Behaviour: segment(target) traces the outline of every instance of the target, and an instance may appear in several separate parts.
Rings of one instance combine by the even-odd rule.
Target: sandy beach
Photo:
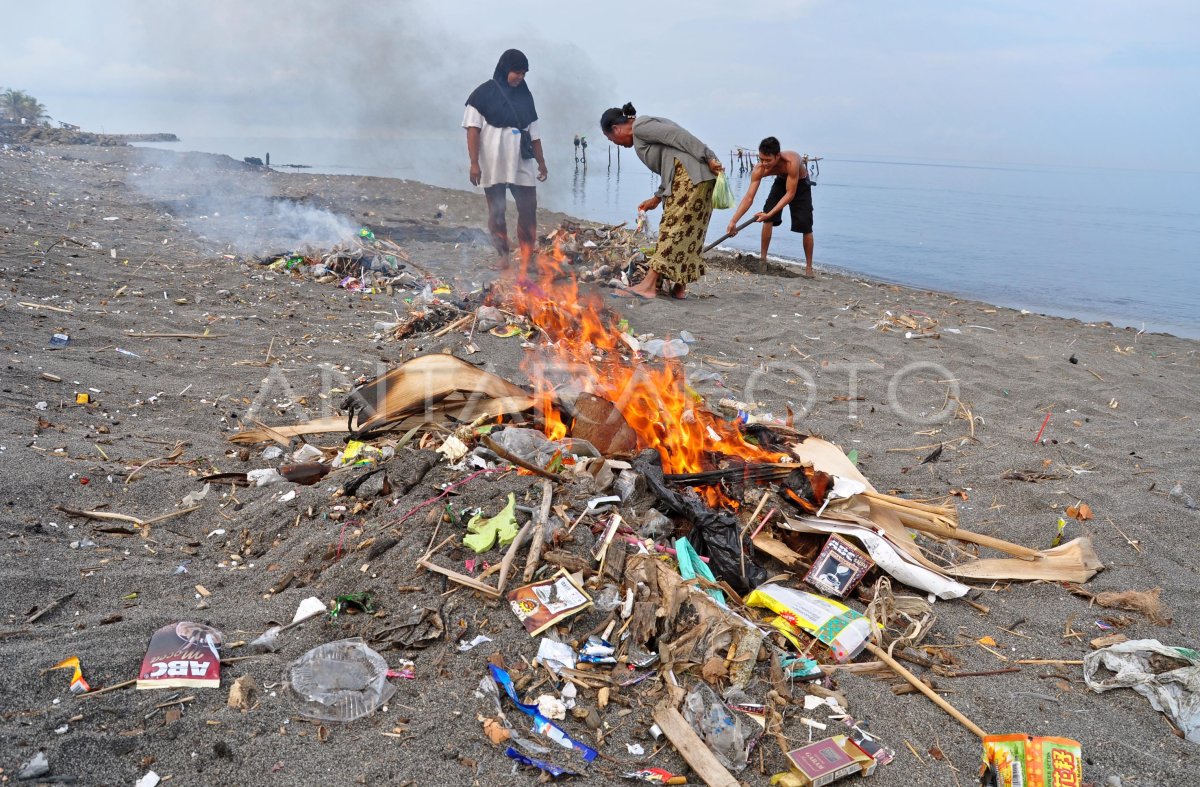
[[[464,296],[492,280],[483,195],[381,178],[280,173],[213,156],[119,147],[32,146],[0,151],[0,345],[4,352],[0,415],[0,476],[3,480],[0,763],[6,781],[41,750],[51,771],[34,783],[132,784],[150,769],[180,785],[536,784],[538,770],[519,768],[483,735],[478,717],[495,711],[476,691],[494,653],[511,667],[534,659],[538,647],[507,608],[417,567],[433,533],[424,512],[393,528],[396,518],[464,475],[438,463],[412,490],[350,516],[333,516],[339,482],[294,487],[295,497],[281,502],[281,487],[213,487],[195,510],[146,527],[67,515],[61,508],[114,513],[146,520],[178,512],[203,475],[268,467],[261,444],[241,453],[229,435],[258,421],[277,425],[332,414],[355,382],[418,355],[447,351],[524,386],[522,339],[454,331],[389,340],[373,326],[405,315],[420,287],[368,295],[266,269],[252,256],[292,250],[294,210],[330,213],[396,241],[416,265]],[[684,367],[715,372],[698,393],[754,402],[850,452],[877,489],[910,498],[955,501],[962,528],[1044,550],[1066,517],[1065,539],[1088,536],[1105,568],[1083,587],[1089,592],[1160,589],[1167,621],[1100,606],[1052,581],[976,583],[972,603],[939,600],[929,644],[954,652],[959,672],[1020,671],[956,678],[927,674],[938,692],[988,732],[1064,736],[1082,742],[1086,784],[1140,786],[1194,784],[1198,750],[1132,690],[1092,693],[1078,664],[1019,664],[1020,659],[1080,661],[1094,638],[1112,634],[1194,648],[1200,639],[1192,498],[1200,498],[1200,358],[1197,341],[1028,313],[823,271],[813,280],[733,256],[717,259],[687,300],[610,301],[637,334],[695,336]],[[418,607],[438,609],[447,632],[423,649],[379,649],[389,663],[413,659],[416,678],[398,681],[387,707],[353,723],[319,725],[302,719],[288,680],[291,662],[322,642],[377,633]],[[223,659],[250,655],[242,643],[291,616],[304,597],[330,598],[370,590],[379,613],[314,619],[284,634],[279,651],[225,664],[219,689],[180,689],[182,705],[159,709],[175,692],[122,689],[84,700],[68,692],[69,672],[43,670],[76,655],[93,690],[133,679],[154,630],[187,619],[224,632]],[[919,694],[894,695],[891,681],[841,672],[835,679],[853,714],[897,754],[869,779],[874,786],[977,784],[980,740]],[[690,774],[676,750],[648,736],[655,695],[648,680],[602,710],[603,737],[569,713],[563,727],[602,753],[573,782],[599,786],[648,765]],[[537,506],[540,479],[506,473],[463,484],[452,506],[495,511],[510,491],[522,505]],[[787,766],[776,742],[765,737],[738,780],[761,785]],[[227,707],[228,686],[245,674],[258,684],[258,703],[247,712]],[[398,477],[433,453],[407,447],[394,458]],[[572,621],[575,633],[591,631],[604,617],[594,610]],[[544,211],[538,222],[543,235],[569,217]],[[374,558],[367,540],[387,535],[397,543]],[[811,729],[789,721],[788,740],[806,743]],[[457,641],[479,634],[493,641],[460,653]],[[1082,500],[1095,516],[1082,522],[1065,514]],[[905,320],[936,329],[906,339]],[[28,623],[38,610],[69,594],[59,607]],[[133,334],[186,334],[195,338],[144,338]],[[319,445],[340,445],[342,435],[322,435]]]

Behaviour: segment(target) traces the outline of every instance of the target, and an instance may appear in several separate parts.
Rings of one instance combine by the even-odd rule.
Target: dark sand
[[[491,710],[474,692],[496,650],[511,667],[534,657],[537,648],[506,607],[458,590],[413,566],[431,536],[423,513],[401,526],[398,545],[373,562],[353,548],[458,475],[440,465],[408,496],[347,523],[329,520],[334,482],[296,488],[296,499],[279,503],[282,487],[212,490],[196,512],[152,526],[149,538],[107,533],[54,507],[95,508],[149,519],[178,509],[200,474],[268,466],[258,446],[244,463],[226,438],[250,416],[275,424],[330,413],[355,378],[424,352],[462,350],[463,334],[382,343],[371,325],[406,310],[402,294],[366,296],[248,266],[232,237],[264,252],[290,248],[271,216],[271,196],[286,196],[392,235],[420,263],[467,292],[488,279],[482,196],[394,180],[265,172],[215,157],[115,148],[50,147],[0,152],[0,347],[4,353],[0,403],[0,503],[3,507],[0,762],[6,780],[39,749],[50,758],[50,780],[129,785],[150,769],[178,784],[535,784],[537,771],[519,770],[483,737],[475,714]],[[1096,519],[1068,524],[1066,536],[1090,535],[1107,568],[1087,585],[1091,591],[1160,588],[1172,623],[1157,626],[1136,613],[1100,609],[1050,583],[983,585],[984,614],[962,602],[940,602],[932,644],[958,644],[962,670],[994,670],[1022,658],[1081,659],[1102,618],[1127,620],[1121,634],[1194,647],[1200,627],[1194,537],[1200,514],[1167,493],[1176,483],[1200,498],[1197,449],[1200,366],[1195,341],[1001,309],[940,294],[822,273],[814,280],[750,273],[728,262],[714,269],[685,302],[618,303],[637,333],[696,335],[689,364],[708,358],[728,390],[703,386],[703,394],[757,399],[779,414],[792,401],[801,427],[857,452],[864,472],[879,489],[935,499],[959,488],[962,526],[1031,546],[1048,547],[1064,507],[1085,500]],[[382,651],[391,664],[412,657],[418,679],[401,681],[388,708],[351,724],[319,726],[299,719],[288,681],[290,662],[316,644],[384,628],[388,618],[316,619],[285,635],[279,653],[226,665],[220,689],[194,689],[177,722],[151,710],[172,692],[125,689],[82,701],[67,692],[69,673],[39,671],[75,654],[94,688],[134,678],[151,632],[179,619],[210,623],[236,643],[290,618],[300,600],[370,589],[392,617],[416,605],[440,605],[449,635],[424,651]],[[1068,736],[1083,742],[1086,782],[1149,786],[1195,784],[1196,748],[1175,735],[1166,719],[1132,691],[1091,694],[1078,666],[1025,666],[1018,675],[934,680],[949,700],[988,731]],[[877,785],[972,785],[980,756],[979,741],[920,695],[895,696],[881,680],[846,675],[838,680],[854,714],[898,753],[871,781]],[[580,784],[607,784],[636,765],[625,744],[656,747],[645,735],[655,694],[629,691],[602,714],[611,731]],[[509,490],[535,503],[539,484],[525,476],[468,483],[453,506],[495,508]],[[873,327],[887,312],[928,314],[942,326],[940,339],[912,339]],[[476,336],[487,364],[521,384],[519,340]],[[261,704],[247,713],[225,707],[228,685],[248,673],[261,688]],[[765,769],[756,754],[741,780],[758,785],[785,766],[774,742],[764,742]],[[496,641],[467,653],[455,650],[459,621]],[[128,331],[201,333],[206,329],[219,339],[132,339]],[[32,625],[24,624],[29,611],[73,591],[76,596]],[[935,419],[955,387],[975,426],[953,412]],[[668,746],[650,764],[679,772],[687,768]],[[1057,476],[1034,484],[1002,479],[1012,469]],[[201,198],[236,195],[237,210],[211,211]],[[169,453],[183,443],[177,462],[151,464],[126,483],[130,470]],[[595,746],[595,734],[569,716],[564,727]],[[267,592],[289,570],[298,580],[275,597]],[[572,623],[581,633],[601,620],[595,612]],[[945,446],[939,462],[919,464],[937,443]],[[59,331],[72,337],[67,349],[48,349]],[[93,406],[76,406],[75,393],[92,390]],[[1052,414],[1042,445],[1033,442],[1047,412]],[[972,644],[989,635],[1001,657]],[[793,722],[787,734],[807,741],[807,728]],[[546,213],[541,226],[552,229],[563,217]]]

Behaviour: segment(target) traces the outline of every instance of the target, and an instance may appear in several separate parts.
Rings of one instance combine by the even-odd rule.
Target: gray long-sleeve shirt
[[[682,163],[692,182],[696,184],[717,178],[708,167],[708,161],[718,156],[697,138],[674,122],[663,118],[644,116],[633,120],[633,145],[636,154],[647,167],[660,174],[661,184],[655,196],[663,197],[671,195],[676,158]]]

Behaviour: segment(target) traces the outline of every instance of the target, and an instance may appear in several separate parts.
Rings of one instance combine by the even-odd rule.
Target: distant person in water
[[[665,201],[656,249],[649,261],[650,271],[641,282],[627,290],[618,290],[617,294],[655,298],[661,279],[670,282],[672,298],[686,298],[686,286],[705,274],[705,267],[701,254],[713,208],[712,199],[716,176],[724,169],[715,152],[683,128],[667,119],[647,116],[638,118],[634,106],[627,103],[621,108],[610,108],[603,113],[600,122],[603,133],[613,144],[634,148],[636,155],[649,168],[660,175],[661,183],[655,195],[640,204],[639,211],[653,210]]]
[[[525,80],[529,67],[528,58],[519,50],[509,49],[502,54],[496,66],[492,79],[479,85],[468,97],[462,125],[466,130],[471,183],[484,188],[488,210],[488,229],[499,259],[494,267],[501,270],[510,264],[510,246],[506,222],[507,191],[511,190],[518,212],[517,236],[522,266],[526,268],[536,248],[536,182],[546,180],[548,172],[543,154],[534,99]]]
[[[762,223],[761,259],[765,264],[774,226],[782,225],[782,211],[787,207],[791,221],[791,231],[802,234],[806,265],[804,276],[813,278],[813,208],[810,182],[808,176],[807,158],[793,151],[782,151],[779,141],[774,137],[766,137],[759,145],[759,163],[752,169],[750,185],[729,223],[726,231],[732,236],[736,234],[738,221],[750,208],[762,179],[768,176],[776,177],[762,210],[754,216],[754,220]]]

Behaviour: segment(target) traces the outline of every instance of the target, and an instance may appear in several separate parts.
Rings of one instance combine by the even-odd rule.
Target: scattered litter
[[[457,648],[459,652],[467,652],[482,644],[493,641],[492,639],[484,635],[478,635],[468,642],[460,640]]]
[[[846,597],[859,583],[866,574],[875,564],[868,557],[839,535],[833,533],[828,539],[818,554],[804,580],[821,592],[840,598]]]
[[[84,693],[92,690],[87,682],[83,677],[80,662],[78,656],[73,656],[61,661],[43,672],[65,669],[73,669],[73,674],[70,683],[70,689],[71,693]]]
[[[284,626],[273,626],[251,642],[249,646],[253,653],[265,653],[278,651],[279,645],[279,636],[282,632],[295,627],[310,619],[326,612],[326,606],[319,598],[310,597],[303,600],[300,604],[291,623]]]
[[[565,569],[547,579],[516,588],[508,594],[508,600],[513,611],[529,633],[534,636],[591,606],[593,601]]]
[[[748,763],[749,753],[762,731],[755,723],[745,720],[745,714],[729,709],[706,684],[699,684],[688,693],[684,703],[683,716],[724,767],[731,769],[736,772],[745,769]]]
[[[575,653],[568,644],[553,640],[548,637],[543,637],[540,642],[535,662],[543,664],[553,672],[557,674],[563,669],[574,669],[577,663]]]
[[[398,679],[416,680],[415,663],[411,660],[405,659],[401,659],[396,667],[388,670],[386,676],[390,679]]]
[[[324,613],[327,608],[324,602],[320,599],[316,597],[309,597],[304,599],[300,602],[291,622],[293,624],[306,620],[311,617]]]
[[[161,779],[155,771],[150,770],[135,782],[135,787],[156,787],[161,781]]]
[[[399,613],[388,617],[389,626],[371,633],[370,640],[373,645],[380,648],[387,647],[399,649],[420,649],[431,645],[441,639],[445,631],[445,626],[438,608],[434,606],[417,606],[405,612]]]
[[[1200,743],[1200,654],[1189,648],[1165,646],[1158,640],[1143,639],[1127,641],[1088,653],[1083,659],[1084,681],[1096,693],[1118,688],[1131,688],[1146,698],[1154,709],[1167,715],[1191,743]],[[1097,679],[1096,672],[1102,667],[1114,673],[1111,677]]]
[[[499,687],[522,712],[531,717],[534,731],[542,735],[562,747],[578,751],[585,761],[590,762],[598,756],[596,752],[584,744],[574,740],[564,731],[540,713],[536,705],[521,704],[508,672],[495,665],[489,665],[489,669],[493,688]]]
[[[683,776],[674,774],[663,769],[655,768],[646,768],[636,771],[622,774],[622,778],[632,780],[642,781],[653,784],[672,785],[687,785],[687,778]]]
[[[1195,510],[1200,509],[1200,507],[1192,497],[1184,491],[1181,483],[1176,483],[1169,493],[1169,497],[1182,503],[1190,510]]]
[[[641,344],[641,350],[650,356],[665,358],[677,358],[685,356],[690,352],[689,344],[681,339],[664,340],[660,339],[652,339]]]
[[[334,619],[341,615],[363,613],[369,614],[375,612],[370,592],[361,592],[342,595],[335,597],[329,611],[329,619]]]
[[[257,686],[252,676],[244,675],[236,679],[230,688],[227,704],[228,707],[240,710],[249,710],[257,703]]]
[[[551,720],[565,720],[567,707],[560,698],[547,694],[542,694],[537,699],[537,707],[540,714]]]
[[[494,719],[488,718],[483,718],[482,722],[484,733],[492,743],[496,745],[512,739],[512,733],[502,723]]]
[[[870,623],[861,614],[838,602],[819,596],[772,583],[761,585],[745,598],[746,605],[768,608],[779,616],[771,623],[799,648],[804,649],[798,638],[801,630],[806,632],[828,646],[837,662],[846,662],[859,654],[870,636]]]
[[[324,721],[350,722],[370,714],[386,702],[396,690],[387,680],[388,665],[379,654],[367,646],[361,638],[350,638],[324,644],[310,650],[293,663],[291,670],[291,685],[301,700],[301,713],[308,718]]]
[[[615,649],[608,641],[596,635],[591,635],[579,652],[579,660],[584,663],[595,664],[616,664]]]
[[[866,776],[871,774],[877,765],[876,760],[845,735],[837,735],[788,751],[787,756],[792,776],[796,777],[795,782],[784,778],[771,780],[773,784],[792,785],[799,787],[820,787],[856,773]]]
[[[444,440],[442,444],[437,450],[446,460],[450,464],[455,464],[465,456],[469,450],[466,444],[454,435],[450,435]]]
[[[1054,737],[1035,737],[1027,735],[1010,735],[988,736],[983,739],[983,759],[985,771],[981,781],[981,787],[1062,787],[1066,785],[1082,785],[1083,774],[1081,746],[1076,740]]]
[[[467,524],[468,535],[462,538],[463,544],[479,554],[489,551],[497,545],[504,547],[510,545],[515,538],[518,530],[515,517],[515,495],[510,493],[505,507],[494,516],[485,520],[481,514],[475,514]]]
[[[703,562],[690,541],[685,538],[678,538],[675,543],[675,552],[680,574],[685,580],[691,580],[699,576],[716,585],[716,579],[709,567]],[[725,594],[720,590],[709,587],[704,591],[723,607],[726,603]]]
[[[291,455],[292,461],[298,463],[309,463],[321,460],[324,456],[323,452],[315,446],[306,443],[294,451]],[[265,451],[264,458],[266,458]]]
[[[534,767],[541,770],[552,779],[565,775],[570,776],[580,775],[568,769],[543,761],[531,758],[519,752],[515,749],[507,746],[505,754],[510,758],[525,766]]]
[[[189,508],[196,505],[206,497],[210,490],[211,484],[206,483],[201,490],[191,492],[184,496],[181,502],[182,507]]]
[[[17,774],[17,780],[23,780],[34,779],[48,774],[50,770],[49,762],[47,757],[44,752],[39,751],[28,761],[21,768]]]
[[[249,470],[246,474],[248,481],[252,482],[254,486],[260,487],[276,483],[284,482],[285,478],[281,475],[279,471],[273,468]]]
[[[137,679],[137,689],[180,688],[217,688],[220,684],[220,657],[217,649],[222,643],[222,634],[212,627],[192,622],[181,622],[160,627],[152,636]]]

